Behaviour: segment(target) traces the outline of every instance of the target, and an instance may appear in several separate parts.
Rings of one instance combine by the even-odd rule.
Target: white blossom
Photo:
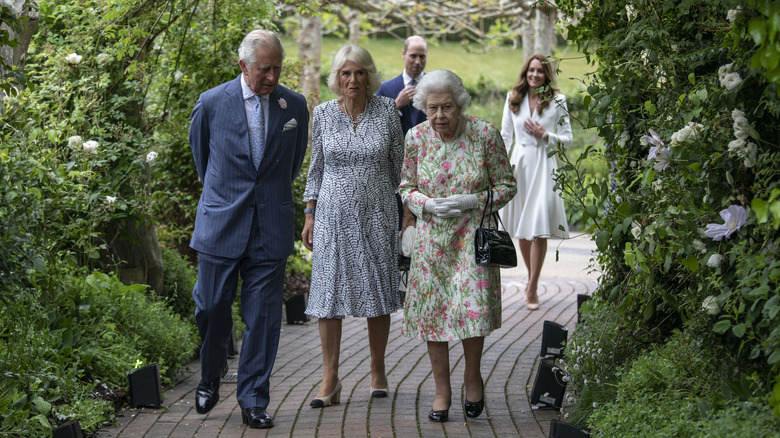
[[[65,57],[65,60],[68,64],[75,65],[80,63],[83,57],[82,56],[75,53],[71,53]]]
[[[730,9],[727,13],[727,19],[732,23],[736,20],[738,16],[741,11],[741,6],[738,6],[734,9]]]
[[[702,310],[706,312],[711,315],[716,315],[721,312],[720,306],[717,301],[717,298],[713,296],[708,296],[703,300],[702,305]]]
[[[154,151],[150,151],[146,156],[146,162],[151,164],[152,163],[155,161],[158,156],[158,153]]]
[[[626,10],[626,14],[629,21],[633,20],[637,15],[637,13],[635,9],[632,4],[626,4],[625,8]]]
[[[25,3],[25,0],[2,0],[1,5],[6,5],[11,11],[14,16],[18,17],[21,13],[23,7]]]
[[[671,139],[671,145],[678,145],[687,141],[693,141],[703,128],[703,125],[693,122],[689,122],[688,124],[676,132],[672,134]]]
[[[725,87],[729,91],[735,88],[741,84],[742,80],[741,76],[735,72],[733,73],[729,73],[725,75],[721,81],[721,86]]]
[[[83,143],[82,146],[84,151],[88,153],[95,154],[97,154],[97,149],[99,146],[98,142],[93,140],[89,140],[89,141]]]
[[[623,202],[623,198],[619,195],[616,195],[615,198],[615,202],[619,204]]]
[[[733,71],[733,63],[729,63],[719,67],[718,72],[719,78],[722,82],[726,74],[732,73]]]
[[[116,202],[117,198],[116,196],[106,196],[105,198],[105,202],[110,205],[112,205]]]
[[[594,402],[593,401],[592,407],[595,408],[593,409],[598,408],[598,403]]]
[[[110,55],[106,53],[101,53],[96,56],[96,60],[99,65],[104,65],[108,63],[110,61],[111,55]]]
[[[757,152],[757,147],[753,142],[748,142],[744,149],[743,164],[748,168],[752,168],[755,164]]]
[[[640,237],[641,233],[641,227],[636,223],[635,222],[631,230],[631,233],[634,238],[634,239],[638,239]]]
[[[68,147],[72,149],[77,149],[83,142],[82,137],[78,136],[79,135],[75,135],[68,138]]]
[[[630,138],[627,130],[623,130],[621,133],[620,137],[618,139],[618,144],[621,148],[626,146]]]
[[[184,74],[181,71],[177,70],[174,75],[174,79],[177,81],[179,81],[183,78]]]
[[[724,256],[716,253],[711,255],[707,262],[707,266],[711,267],[712,268],[718,268],[724,259]]]
[[[694,239],[692,243],[693,248],[703,254],[707,252],[706,245],[699,239]]]

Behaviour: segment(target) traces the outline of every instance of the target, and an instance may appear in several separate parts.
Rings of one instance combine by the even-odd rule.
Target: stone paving
[[[539,289],[541,308],[532,312],[525,308],[523,294],[525,283],[523,267],[503,271],[503,326],[486,337],[482,365],[486,396],[486,410],[480,417],[466,421],[463,411],[463,357],[461,343],[450,343],[450,364],[452,368],[453,403],[450,412],[450,421],[441,424],[429,421],[427,415],[433,400],[434,385],[425,343],[401,336],[402,312],[393,313],[386,362],[390,391],[388,398],[372,399],[369,395],[369,355],[365,319],[349,318],[344,320],[341,350],[340,376],[343,386],[340,404],[321,409],[311,409],[308,403],[317,394],[321,375],[321,353],[316,321],[298,325],[283,325],[279,351],[271,382],[271,403],[268,410],[276,423],[272,429],[252,430],[242,424],[241,413],[235,398],[235,383],[222,383],[220,401],[208,415],[198,415],[194,408],[194,392],[199,379],[199,362],[193,362],[180,383],[164,393],[163,409],[127,409],[118,413],[116,426],[104,427],[96,433],[96,437],[161,438],[219,437],[223,438],[277,436],[302,437],[434,437],[547,437],[550,419],[559,418],[556,410],[536,409],[529,403],[538,364],[543,321],[550,320],[574,329],[577,317],[576,294],[592,292],[596,286],[596,274],[586,272],[592,241],[580,239],[559,244],[551,240]],[[229,360],[230,372],[235,373],[238,360],[238,356]]]

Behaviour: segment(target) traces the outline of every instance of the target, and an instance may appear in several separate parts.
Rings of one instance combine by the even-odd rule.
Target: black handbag
[[[506,268],[517,267],[517,254],[512,239],[507,231],[498,228],[499,224],[503,225],[497,212],[492,211],[493,200],[492,190],[488,189],[488,195],[487,202],[483,211],[482,217],[479,228],[476,230],[474,239],[476,264],[482,266]],[[486,214],[488,217],[487,227],[483,226]],[[491,217],[495,222],[495,228],[491,228]],[[486,212],[489,208],[490,212]]]

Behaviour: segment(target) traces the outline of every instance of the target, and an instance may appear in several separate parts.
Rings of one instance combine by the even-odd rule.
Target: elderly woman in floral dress
[[[446,69],[429,72],[418,84],[413,103],[415,107],[426,112],[428,120],[410,130],[406,137],[406,151],[400,193],[411,211],[418,216],[417,235],[412,254],[402,330],[405,336],[426,340],[436,387],[435,398],[428,419],[440,422],[447,421],[452,393],[450,383],[448,342],[460,340],[464,348],[465,366],[465,414],[469,417],[479,417],[484,407],[484,383],[479,370],[485,336],[501,325],[501,288],[499,268],[476,266],[473,239],[488,197],[488,190],[492,191],[494,212],[505,205],[516,193],[516,185],[500,133],[491,123],[463,114],[470,98],[459,77]]]

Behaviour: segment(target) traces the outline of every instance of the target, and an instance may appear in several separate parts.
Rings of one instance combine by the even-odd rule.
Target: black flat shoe
[[[442,423],[448,421],[449,405],[448,408],[444,410],[430,410],[428,417],[430,421],[438,422]],[[451,406],[451,400],[450,403]]]
[[[477,402],[471,402],[466,399],[464,406],[464,411],[467,417],[474,418],[478,417],[482,412],[484,408],[485,404],[484,387],[484,380],[482,380],[482,399]]]
[[[428,417],[430,421],[438,422],[442,423],[447,421],[448,419],[448,415],[449,409],[445,409],[447,410],[431,410]]]
[[[267,413],[264,408],[258,407],[252,407],[250,408],[242,409],[242,418],[243,424],[247,424],[249,428],[256,429],[264,429],[273,427],[273,418],[269,415]]]
[[[201,381],[198,386],[196,392],[196,401],[195,406],[197,414],[206,414],[216,405],[220,397],[219,393],[220,381],[227,373],[228,369],[228,365],[226,362],[220,374],[220,377],[209,382]]]

